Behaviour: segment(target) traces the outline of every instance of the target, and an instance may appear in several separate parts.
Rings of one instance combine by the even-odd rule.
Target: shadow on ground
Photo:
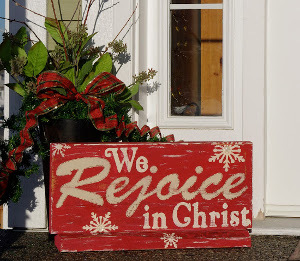
[[[49,240],[47,233],[20,232],[0,230],[0,260],[78,260],[144,260],[142,261],[151,260],[204,260],[214,261],[220,260],[224,261],[239,260],[247,260],[264,261],[287,260],[294,251],[300,239],[300,237],[284,236],[252,236],[252,248],[246,248],[210,249],[187,249],[183,250],[177,249],[137,251],[96,252],[66,253],[59,253],[55,246],[53,241]]]

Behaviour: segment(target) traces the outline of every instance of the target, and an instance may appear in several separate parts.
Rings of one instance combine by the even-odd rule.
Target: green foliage
[[[90,73],[93,67],[93,65],[94,59],[90,59],[92,60],[88,60],[83,64],[81,69],[80,69],[77,81],[77,86],[81,86],[85,77]],[[83,87],[85,86],[81,87],[82,91],[84,91]],[[80,93],[80,89],[79,87],[79,91]]]
[[[83,50],[87,45],[92,38],[93,37],[98,33],[94,33],[88,36],[84,37],[83,37],[81,45],[79,51],[82,52]]]
[[[93,46],[91,42],[96,33],[88,35],[86,26],[79,24],[75,31],[70,31],[62,20],[58,24],[54,19],[45,18],[45,26],[47,31],[56,43],[54,50],[48,50],[42,42],[38,40],[28,51],[28,35],[25,27],[21,27],[15,35],[8,33],[3,34],[4,39],[0,46],[0,69],[5,69],[13,78],[15,82],[5,84],[11,89],[22,96],[23,101],[19,112],[4,121],[3,127],[10,129],[13,133],[8,141],[0,141],[0,156],[3,163],[7,158],[8,152],[20,145],[20,138],[19,133],[24,127],[26,123],[25,113],[38,107],[43,100],[38,99],[36,93],[37,87],[36,80],[41,73],[51,69],[66,76],[75,86],[78,92],[82,93],[93,79],[103,72],[111,72],[117,57],[127,52],[127,47],[122,40],[114,40],[105,47]],[[0,200],[0,204],[10,200],[17,202],[22,192],[20,177],[29,177],[38,171],[38,165],[33,162],[33,158],[36,154],[43,158],[49,157],[49,144],[40,138],[38,126],[30,130],[30,134],[34,142],[32,147],[26,150],[23,155],[22,162],[18,164],[18,170],[13,172],[9,178],[9,189]],[[120,94],[113,93],[101,98],[106,103],[103,112],[105,118],[116,114],[119,121],[124,120],[126,125],[132,122],[129,113],[131,109],[142,110],[142,106],[133,99],[139,90],[140,83],[152,79],[157,72],[151,69],[134,76],[134,84],[128,87]],[[88,110],[88,105],[82,101],[72,100],[46,114],[39,116],[39,122],[48,122],[52,119],[89,119]],[[100,133],[101,141],[105,142],[120,141],[165,141],[158,137],[151,138],[148,134],[143,137],[135,130],[127,138],[123,133],[121,137],[117,137],[115,129]],[[55,88],[61,95],[66,95],[66,90],[62,88]]]
[[[76,101],[68,101],[65,105],[60,107],[45,115],[40,117],[42,121],[48,122],[51,119],[88,119],[88,108],[86,104],[84,102],[74,100]]]
[[[20,95],[24,97],[26,94],[25,90],[24,90],[23,86],[19,85],[21,84],[15,83],[9,83],[4,85],[8,86],[8,87],[13,90]]]
[[[102,55],[95,63],[92,68],[92,69],[84,81],[83,84],[80,85],[78,89],[78,92],[83,92],[88,84],[88,83],[92,81],[95,77],[103,72],[111,72],[113,63],[111,57],[109,53],[105,53],[107,54]]]
[[[3,65],[6,70],[10,71],[10,65],[9,65],[11,58],[11,47],[12,47],[9,39],[7,37],[0,45],[0,58]]]
[[[25,177],[29,178],[31,175],[37,173],[39,169],[39,166],[38,165],[34,163],[31,167],[24,170]]]
[[[27,34],[26,29],[25,27],[21,27],[18,31],[15,36],[15,38],[19,43],[18,45],[23,48],[24,48],[24,47],[27,43],[28,42],[28,38]]]
[[[0,46],[0,58],[3,68],[0,68],[7,70],[10,74],[12,69],[13,70],[12,74],[15,74],[16,71],[20,71],[17,74],[19,74],[20,74],[23,68],[27,61],[27,55],[24,49],[25,46],[27,42],[27,35],[25,27],[21,27],[16,34],[17,35],[13,35],[9,33],[4,33],[3,36],[4,39]],[[19,68],[16,70],[16,67]],[[14,67],[12,68],[13,65]]]
[[[139,89],[139,83],[137,83],[132,86],[133,87],[127,88],[126,88],[124,92],[117,96],[116,99],[117,100],[122,104],[125,106],[126,105],[130,107],[131,105],[134,109],[139,110],[143,110],[143,108],[139,103],[138,101],[131,99],[138,93]]]
[[[10,60],[11,75],[17,78],[17,77],[21,75],[24,69],[24,67],[27,62],[27,57],[21,56],[13,56],[15,57]]]
[[[112,51],[118,55],[122,53],[126,53],[127,51],[127,45],[122,42],[124,41],[120,40],[115,40],[111,42],[108,45],[108,47],[112,49]]]
[[[156,71],[152,68],[150,69],[147,70],[149,71],[143,71],[138,74],[139,75],[134,75],[133,78],[135,82],[137,82],[141,83],[146,82],[154,78],[157,73],[157,71]]]
[[[25,75],[29,77],[37,76],[38,74],[42,72],[45,67],[47,63],[48,57],[48,53],[47,49],[43,43],[41,42],[37,42],[37,43],[33,45],[30,49],[28,53],[28,62],[24,69]]]
[[[47,31],[55,41],[58,44],[63,45],[63,39],[61,36],[59,29],[55,20],[55,19],[50,18],[46,18],[45,21],[45,26]],[[63,35],[66,40],[68,39],[68,35],[67,30],[63,22],[62,21],[58,24],[60,25],[60,29],[63,34]]]
[[[134,100],[130,100],[129,103],[134,109],[139,110],[143,110],[143,108],[139,103],[139,102]]]

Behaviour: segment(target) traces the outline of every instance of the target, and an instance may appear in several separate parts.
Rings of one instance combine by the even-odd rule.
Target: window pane
[[[203,10],[175,10],[171,11],[171,115],[176,116],[218,116],[222,115],[222,10],[209,9]]]
[[[223,3],[223,0],[171,0],[171,4],[208,4]]]

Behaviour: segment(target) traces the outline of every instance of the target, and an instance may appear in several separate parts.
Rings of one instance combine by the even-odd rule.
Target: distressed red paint
[[[51,144],[51,179],[50,232],[56,235],[56,244],[60,251],[114,250],[135,249],[183,248],[212,247],[242,247],[251,245],[248,230],[252,225],[252,144],[248,142],[184,142],[180,143],[105,143]]]

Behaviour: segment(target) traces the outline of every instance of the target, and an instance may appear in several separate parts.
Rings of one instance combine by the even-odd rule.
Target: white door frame
[[[233,62],[230,69],[234,76],[231,83],[234,87],[234,128],[230,130],[197,129],[167,128],[161,128],[165,135],[173,133],[177,140],[184,139],[203,141],[212,140],[240,140],[253,142],[253,216],[257,219],[264,219],[265,177],[266,170],[265,159],[265,121],[266,117],[265,113],[266,109],[265,94],[265,55],[266,29],[266,0],[228,0],[235,5],[232,13],[234,16],[234,31],[232,37],[234,52],[231,57]],[[139,61],[134,67],[136,71],[146,70],[153,67],[158,70],[158,81],[165,83],[163,75],[167,75],[166,66],[162,66],[165,61],[164,54],[159,52],[161,39],[157,35],[160,30],[162,21],[156,18],[158,13],[161,18],[161,12],[165,12],[166,8],[161,8],[162,1],[158,0],[139,0],[139,20],[138,29],[135,35],[135,61]],[[156,92],[148,96],[145,88],[140,91],[139,100],[145,109],[137,118],[140,125],[147,124],[153,127],[159,123],[158,116],[159,97],[160,93]]]

